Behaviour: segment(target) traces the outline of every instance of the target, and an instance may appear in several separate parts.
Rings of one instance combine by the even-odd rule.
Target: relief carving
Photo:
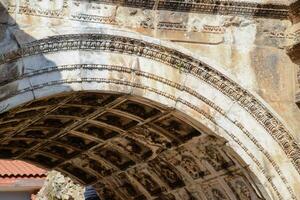
[[[92,1],[88,2],[75,0],[71,3],[70,16],[68,17],[72,20],[89,22],[96,23],[110,24],[114,24],[118,23],[115,20],[115,15],[117,7],[113,6],[100,4],[97,2]]]
[[[241,181],[237,181],[235,187],[236,185],[236,192],[239,199],[244,200],[251,200],[251,197],[250,192],[248,188],[245,183]]]
[[[116,150],[115,151],[113,147],[104,147],[106,148],[102,148],[98,150],[97,149],[95,153],[101,157],[105,160],[106,160],[114,166],[115,166],[121,170],[125,170],[126,169],[130,166],[131,166],[135,164],[135,162],[131,160],[128,156],[122,154]]]
[[[216,200],[223,200],[227,199],[225,195],[222,193],[224,192],[222,192],[218,189],[217,188],[213,188],[211,191],[213,199]]]
[[[162,160],[158,158],[159,159],[155,159],[150,162],[149,165],[158,175],[158,177],[162,178],[164,182],[166,182],[170,188],[175,189],[173,188],[183,187],[185,184],[181,176],[175,167],[170,166],[169,164]]]
[[[146,139],[147,143],[151,145],[151,146],[155,146],[159,148],[157,151],[158,151],[161,149],[167,149],[173,146],[172,141],[168,138],[150,129],[149,127],[144,126],[142,127],[137,127],[133,130],[132,130],[137,137]]]
[[[200,169],[200,168],[193,159],[193,158],[185,156],[182,158],[181,165],[184,169],[185,169],[187,173],[189,173],[191,177],[195,179],[202,178],[205,174],[205,172]]]
[[[160,194],[166,190],[163,186],[159,185],[159,183],[151,176],[151,172],[147,171],[149,170],[146,171],[144,167],[140,167],[142,168],[137,168],[131,171],[130,174],[148,191],[151,195],[156,196]]]
[[[150,117],[154,117],[154,116],[159,114],[160,112],[161,114],[160,110],[157,109],[149,106],[143,105],[137,102],[130,101],[126,101],[126,102],[122,104],[115,108],[120,110],[137,116],[145,120],[146,119]]]
[[[175,119],[173,115],[169,117],[156,122],[156,124],[164,129],[173,136],[184,142],[194,137],[202,135],[201,134],[201,132],[196,129],[190,125],[189,125],[178,119]]]
[[[121,174],[118,174],[116,179],[115,180],[117,183],[118,188],[123,194],[125,198],[125,199],[140,200],[145,200],[147,199],[144,194],[141,193],[138,189],[130,180],[127,174],[123,173],[119,173]]]
[[[189,28],[185,23],[181,22],[167,22],[161,21],[156,24],[149,18],[140,23],[140,25],[142,28],[149,29],[155,29],[162,30],[175,31],[190,32],[188,31],[195,32],[209,33],[216,34],[224,34],[226,30],[226,27],[220,26],[204,25],[200,27],[195,27]]]
[[[106,140],[110,139],[119,135],[119,133],[113,130],[111,130],[107,128],[102,127],[98,125],[91,124],[87,124],[75,130],[78,132],[86,134],[93,136],[102,140]]]
[[[217,171],[228,167],[228,163],[225,159],[221,154],[219,150],[216,148],[212,146],[205,146],[203,150],[201,152],[205,159],[206,160],[210,163],[209,164],[213,166],[216,171],[217,169]]]
[[[241,176],[233,176],[229,178],[226,181],[233,192],[238,200],[248,200],[261,199],[260,195],[259,195],[254,191],[253,190],[247,181]]]
[[[177,200],[174,194],[163,194],[161,195],[154,200]]]
[[[192,12],[213,14],[217,13],[221,15],[241,15],[257,17],[264,17],[275,18],[286,19],[288,15],[288,7],[283,5],[265,4],[258,6],[259,4],[255,3],[234,1],[214,1],[214,2],[202,0],[192,1],[178,0],[180,1],[172,1],[166,0],[160,1],[156,4],[155,0],[150,0],[146,2],[142,0],[131,1],[117,0],[101,0],[101,2],[109,4],[117,4],[128,7],[138,7],[146,9],[151,9],[155,8],[159,10],[166,10],[184,12]]]
[[[20,14],[31,15],[41,16],[62,18],[66,13],[66,9],[68,8],[68,1],[66,0],[57,0],[53,1],[47,0],[39,0],[41,1],[33,0],[22,0],[22,1],[19,8],[19,12]]]
[[[123,138],[119,138],[112,141],[112,143],[120,147],[126,152],[128,152],[129,155],[132,155],[136,157],[141,160],[146,160],[150,157],[151,157],[153,153],[151,149],[148,146],[144,145],[137,140],[135,140],[130,137],[125,137]]]
[[[98,194],[101,199],[106,200],[122,200],[116,193],[114,187],[105,183],[101,182],[99,182],[94,185],[93,185]]]

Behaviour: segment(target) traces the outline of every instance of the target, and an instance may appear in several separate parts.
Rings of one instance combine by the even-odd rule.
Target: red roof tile
[[[46,170],[42,169],[22,161],[16,161],[0,160],[0,178],[41,178],[46,177]]]

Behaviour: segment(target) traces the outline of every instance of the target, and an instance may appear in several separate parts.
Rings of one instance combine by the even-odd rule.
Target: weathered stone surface
[[[278,199],[289,200],[300,199],[299,183],[300,177],[300,112],[295,103],[297,75],[297,67],[286,54],[287,47],[297,44],[299,27],[288,19],[289,6],[293,1],[153,1],[84,1],[70,0],[38,1],[30,0],[21,2],[7,1],[2,3],[9,14],[10,25],[2,24],[0,34],[0,113],[0,157],[11,159],[23,159],[44,167],[60,171],[83,185],[93,184],[103,199],[202,199]]]
[[[292,22],[295,24],[299,22],[300,22],[300,14],[299,16],[300,10],[300,1],[298,0],[297,0],[290,5],[289,16]]]
[[[300,65],[300,43],[296,43],[298,44],[295,44],[291,47],[288,49],[288,54],[293,62],[299,65]]]
[[[68,177],[63,176],[62,174],[56,171],[49,171],[46,180],[43,187],[42,188],[38,193],[35,198],[37,200],[51,200],[55,199],[64,200],[83,200],[84,198],[83,194],[84,192],[84,188],[78,184],[76,184]]]
[[[290,32],[295,35],[295,39],[292,41],[290,45],[287,49],[287,54],[288,54],[290,58],[295,64],[300,65],[300,1],[298,0],[296,1],[290,5],[290,18],[293,24],[294,25],[290,28]],[[300,78],[299,73],[300,71],[298,67],[297,72],[296,97],[295,99],[298,106],[299,108],[300,106],[300,100],[299,96],[300,92]]]

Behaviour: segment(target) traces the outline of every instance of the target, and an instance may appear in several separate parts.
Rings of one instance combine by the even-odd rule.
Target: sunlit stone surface
[[[217,200],[221,199],[246,200],[266,199],[295,200],[300,198],[300,151],[299,71],[299,1],[236,0],[232,1],[137,0],[131,1],[114,0],[96,1],[74,0],[0,0],[0,157],[7,159],[21,159],[49,169],[57,170],[83,185],[93,185],[103,200],[141,200],[145,199],[170,200]]]

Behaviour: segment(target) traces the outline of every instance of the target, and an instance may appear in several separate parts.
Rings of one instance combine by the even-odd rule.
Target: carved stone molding
[[[94,34],[85,34],[81,35],[67,35],[52,37],[34,42],[21,49],[1,56],[0,59],[0,63],[12,62],[19,58],[32,55],[58,51],[63,50],[75,50],[79,49],[84,50],[100,50],[110,52],[117,52],[125,54],[133,54],[159,61],[175,67],[190,73],[199,78],[220,91],[233,100],[237,102],[259,122],[281,146],[284,151],[294,164],[296,169],[300,172],[300,163],[299,146],[282,123],[257,99],[253,95],[225,76],[202,62],[175,50],[142,41],[129,38],[109,35]]]
[[[190,1],[181,0],[177,1],[171,0],[159,0],[161,1],[149,0],[148,1],[140,0],[129,1],[123,0],[99,0],[98,3],[116,5],[127,7],[150,9],[165,10],[183,12],[192,12],[209,14],[230,15],[236,15],[254,17],[259,17],[281,19],[288,19],[289,16],[293,16],[294,11],[289,11],[289,7],[285,5],[275,4],[252,3],[248,2],[226,1],[219,0],[217,1],[206,0]],[[39,9],[34,8],[29,5],[29,1],[25,1],[25,4],[20,6],[19,13],[23,14],[62,18],[67,16],[68,4],[69,2],[65,0],[60,0],[63,1],[63,7],[60,9],[56,9],[46,10],[38,8]],[[71,16],[76,20],[89,20],[89,18],[93,18],[90,20],[98,21],[97,16],[87,15],[82,15],[78,16]],[[16,9],[16,5],[12,5],[8,7],[10,12],[14,12]],[[77,2],[78,4],[81,2]]]
[[[144,8],[148,9],[152,9],[156,7],[159,10],[167,10],[183,12],[192,12],[212,14],[229,15],[240,15],[258,17],[274,18],[283,19],[287,19],[288,15],[288,6],[282,5],[266,4],[252,3],[248,2],[226,1],[219,1],[201,0],[189,1],[181,0],[177,1],[171,0],[162,0],[158,1],[152,0],[147,1],[141,0],[130,1],[120,0],[99,0],[103,3],[118,4],[123,6]]]

